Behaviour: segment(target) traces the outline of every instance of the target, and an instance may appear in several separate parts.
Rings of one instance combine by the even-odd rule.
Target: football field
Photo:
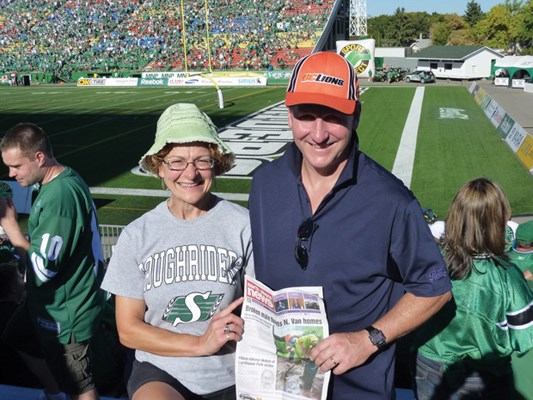
[[[157,119],[165,108],[176,102],[194,102],[210,116],[221,129],[221,134],[237,155],[236,166],[228,175],[217,180],[213,191],[245,205],[254,170],[262,164],[280,156],[291,139],[286,123],[286,111],[283,105],[285,87],[241,88],[223,88],[225,108],[219,109],[215,88],[111,88],[77,87],[65,85],[45,85],[25,87],[0,87],[0,135],[17,122],[33,122],[42,126],[51,138],[57,158],[80,172],[92,189],[101,224],[126,224],[153,207],[166,195],[157,179],[143,175],[137,168],[137,162],[153,142]],[[461,185],[469,179],[483,176],[498,181],[507,192],[515,216],[533,214],[533,179],[499,134],[464,86],[392,86],[361,86],[362,117],[359,128],[360,148],[402,179],[419,199],[422,206],[433,209],[443,219],[451,199]],[[6,168],[2,165],[0,179],[8,179]]]

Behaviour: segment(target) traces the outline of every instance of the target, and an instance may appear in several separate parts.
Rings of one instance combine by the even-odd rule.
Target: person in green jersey
[[[515,245],[512,250],[508,253],[509,258],[521,269],[531,289],[533,290],[533,219],[522,223],[517,226],[516,231]],[[513,355],[512,358],[514,381],[517,391],[527,398],[533,394],[533,380],[532,376],[533,366],[533,349],[526,354],[521,356]]]
[[[453,286],[452,290],[454,301],[447,304],[418,330],[417,335],[420,343],[416,360],[415,386],[418,400],[479,398],[488,399],[510,399],[514,390],[511,354],[525,354],[533,345],[533,294],[519,268],[509,260],[505,253],[506,222],[511,216],[510,205],[500,185],[481,177],[466,183],[455,196],[448,211],[445,228],[445,236],[441,244],[444,257]]]
[[[516,233],[516,240],[515,245],[511,251],[508,254],[510,258],[523,272],[530,285],[533,290],[533,220],[532,220],[521,223],[517,228]]]
[[[29,240],[24,235],[16,219],[16,211],[12,198],[0,198],[0,223],[12,244],[28,267],[26,271],[27,297],[26,306],[47,362],[61,390],[69,395],[70,399],[91,400],[98,399],[91,371],[91,340],[97,328],[104,301],[104,292],[99,290],[103,274],[103,258],[95,208],[88,186],[74,170],[61,164],[55,159],[50,141],[41,127],[30,123],[21,123],[8,130],[0,142],[2,160],[9,170],[9,176],[25,187],[33,185],[38,186],[38,194],[33,204],[28,220]]]

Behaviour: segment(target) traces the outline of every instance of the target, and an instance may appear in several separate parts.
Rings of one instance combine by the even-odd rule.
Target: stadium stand
[[[0,72],[29,72],[52,73],[68,78],[74,71],[103,71],[107,72],[165,70],[257,69],[290,68],[302,56],[311,52],[316,44],[332,11],[335,0],[245,0],[237,2],[230,0],[211,0],[206,3],[198,1],[179,2],[167,0],[87,0],[47,1],[1,0],[0,5]]]

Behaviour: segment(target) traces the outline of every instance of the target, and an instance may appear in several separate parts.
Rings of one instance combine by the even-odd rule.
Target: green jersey
[[[490,258],[476,258],[473,263],[475,267],[468,278],[452,281],[454,300],[445,305],[442,310],[433,317],[419,329],[418,334],[425,343],[419,347],[419,353],[429,359],[444,363],[448,366],[456,366],[465,363],[483,371],[489,371],[495,374],[505,374],[510,372],[510,356],[513,352],[524,353],[533,346],[533,294],[518,267],[509,261],[498,259],[497,262]]]
[[[38,334],[45,339],[55,339],[64,344],[84,341],[92,337],[103,306],[103,292],[99,289],[103,274],[103,258],[95,208],[88,187],[79,175],[68,166],[65,170],[52,180],[41,187],[32,207],[28,223],[30,239],[30,247],[28,251],[28,274],[27,278],[28,304],[32,318],[37,327]]]
[[[528,269],[533,275],[533,250],[527,251],[520,251],[515,248],[510,251],[506,253],[514,264],[515,263],[524,273]],[[528,280],[529,287],[533,289],[533,281]]]

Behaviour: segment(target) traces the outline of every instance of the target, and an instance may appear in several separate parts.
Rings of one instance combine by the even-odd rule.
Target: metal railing
[[[118,239],[119,236],[125,226],[123,225],[100,225],[99,228],[101,237],[103,254],[105,262],[108,263]]]

